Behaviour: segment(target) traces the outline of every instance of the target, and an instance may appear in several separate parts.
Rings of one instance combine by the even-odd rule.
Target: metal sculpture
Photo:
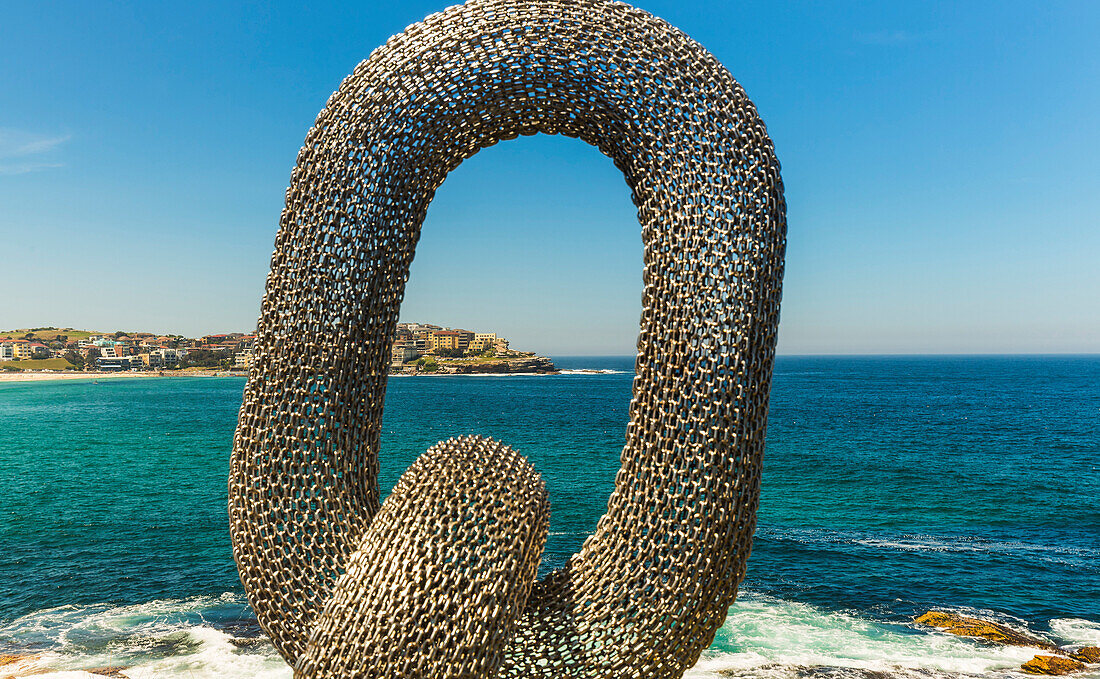
[[[778,162],[762,121],[741,87],[710,53],[666,22],[628,5],[600,0],[473,0],[428,17],[373,52],[333,93],[306,139],[291,178],[260,317],[256,353],[237,427],[229,486],[231,531],[239,573],[261,624],[299,677],[471,677],[532,678],[680,677],[714,639],[743,576],[754,530],[779,308],[785,239],[785,210]],[[432,448],[406,472],[391,496],[381,504],[377,481],[379,440],[390,347],[421,223],[437,187],[464,159],[499,141],[537,133],[569,135],[595,145],[622,170],[637,208],[644,247],[644,292],[634,387],[620,470],[604,517],[568,565],[534,584],[549,512],[543,481],[517,453],[490,439],[457,438]]]

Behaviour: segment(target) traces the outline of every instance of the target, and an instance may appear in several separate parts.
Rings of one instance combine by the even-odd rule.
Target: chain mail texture
[[[721,625],[743,577],[754,530],[780,303],[786,224],[779,164],[762,121],[741,87],[712,55],[673,26],[628,4],[598,0],[474,0],[430,16],[378,48],[343,81],[309,131],[291,177],[259,320],[255,354],[236,430],[229,482],[230,526],[237,568],[260,623],[299,677],[677,678],[693,665]],[[550,510],[542,479],[519,454],[491,439],[464,436],[434,446],[409,468],[383,504],[378,487],[378,454],[390,348],[421,224],[436,189],[463,160],[500,141],[538,133],[568,135],[594,145],[622,171],[637,208],[644,250],[642,310],[634,384],[620,468],[604,517],[568,565],[535,582]]]

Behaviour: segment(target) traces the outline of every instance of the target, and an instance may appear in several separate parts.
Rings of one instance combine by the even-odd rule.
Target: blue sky
[[[1100,2],[849,3],[671,2],[637,3],[684,30],[718,56],[757,104],[782,160],[789,212],[789,244],[780,341],[781,353],[963,353],[1100,352]],[[251,328],[255,322],[289,174],[305,133],[339,80],[390,35],[445,5],[430,2],[358,3],[319,6],[302,3],[5,3],[0,32],[0,328],[53,325],[198,334]],[[504,334],[517,346],[555,355],[632,353],[640,308],[641,246],[628,188],[609,160],[579,141],[541,136],[500,144],[470,159],[447,178],[428,214],[401,316]]]

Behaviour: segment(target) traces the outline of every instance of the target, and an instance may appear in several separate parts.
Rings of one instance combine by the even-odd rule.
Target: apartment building
[[[394,343],[391,350],[391,366],[398,367],[402,366],[406,363],[419,357],[420,353],[411,342],[412,341],[399,341]]]
[[[143,367],[143,362],[140,356],[126,356],[122,357],[101,357],[96,360],[96,367],[102,371],[120,371],[136,369]]]
[[[496,333],[473,333],[473,338],[470,342],[469,347],[469,351],[473,353],[478,353],[495,348],[497,337]]]
[[[162,348],[139,355],[144,366],[150,369],[171,368],[179,364],[182,359],[186,357],[186,350],[170,349],[166,349]]]
[[[474,333],[462,330],[437,330],[430,333],[431,352],[437,352],[441,349],[457,350],[466,351],[469,347],[470,341],[473,339]]]

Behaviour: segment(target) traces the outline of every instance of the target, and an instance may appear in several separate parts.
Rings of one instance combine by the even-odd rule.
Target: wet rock
[[[221,624],[214,624],[215,628],[226,633],[235,638],[249,639],[262,638],[266,638],[256,618],[243,618],[227,621]]]
[[[124,670],[129,669],[129,666],[105,666],[107,667],[91,668],[84,671],[97,677],[106,677],[114,679],[126,679],[126,675],[122,673]]]
[[[716,673],[720,676],[735,679],[758,679],[765,677],[788,679],[958,679],[959,675],[929,668],[906,668],[897,666],[889,670],[878,670],[866,668],[819,665],[809,666],[777,664],[766,664],[757,667],[720,669]]]
[[[1086,664],[1068,657],[1049,655],[1036,655],[1033,659],[1023,664],[1020,669],[1028,674],[1045,675],[1063,675],[1085,670]]]
[[[1083,663],[1094,664],[1100,663],[1100,647],[1088,646],[1069,653],[1069,657]]]
[[[1056,646],[1048,641],[1019,632],[1002,624],[940,611],[930,611],[914,619],[918,623],[928,625],[959,636],[979,638],[996,643],[1014,646],[1036,647],[1061,652]]]
[[[41,655],[11,654],[0,654],[0,679],[7,679],[41,673],[43,669],[41,662]]]

